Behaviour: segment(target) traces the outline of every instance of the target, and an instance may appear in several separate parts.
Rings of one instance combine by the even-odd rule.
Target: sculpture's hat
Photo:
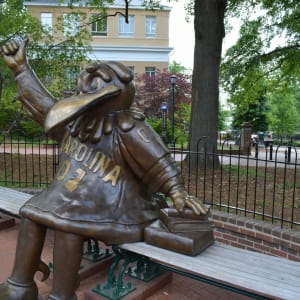
[[[64,126],[82,114],[99,106],[103,112],[107,113],[113,111],[127,109],[129,108],[133,101],[135,90],[133,82],[133,76],[130,70],[119,62],[108,62],[104,63],[95,63],[88,66],[85,70],[80,73],[77,84],[78,90],[78,94],[64,99],[54,104],[47,114],[44,126],[46,132],[59,128]]]

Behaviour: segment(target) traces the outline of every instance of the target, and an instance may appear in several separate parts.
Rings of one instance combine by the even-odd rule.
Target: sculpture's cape
[[[98,104],[104,100],[120,94],[121,90],[120,88],[112,84],[113,85],[108,85],[97,91],[93,93],[89,93],[76,95],[63,99],[54,104],[48,113],[45,120],[44,127],[46,133],[53,130],[64,126],[76,118],[84,112]]]

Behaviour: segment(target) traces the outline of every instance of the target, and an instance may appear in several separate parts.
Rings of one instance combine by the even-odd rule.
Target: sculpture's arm
[[[133,120],[129,117],[127,121],[123,120],[118,121],[120,127],[127,128],[126,132],[121,132],[121,137],[120,141],[123,155],[133,171],[140,179],[144,183],[148,186],[151,192],[162,192],[171,198],[178,211],[182,211],[185,207],[189,207],[197,214],[205,214],[209,211],[201,200],[193,196],[189,196],[184,186],[181,171],[165,146],[159,137],[150,126],[141,120]]]
[[[8,67],[12,70],[15,75],[15,79],[18,91],[17,98],[22,101],[29,116],[38,123],[43,126],[46,115],[49,110],[53,105],[55,101],[53,97],[46,89],[38,79],[34,72],[30,67],[27,61],[25,52],[27,43],[27,40],[23,42],[20,46],[16,41],[13,40],[8,42],[0,48],[0,53]]]

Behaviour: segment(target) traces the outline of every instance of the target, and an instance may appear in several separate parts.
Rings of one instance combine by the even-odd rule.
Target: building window
[[[128,16],[128,25],[126,22],[124,16],[119,16],[119,22],[118,20],[119,26],[119,36],[124,37],[132,37],[134,36],[134,32],[135,24],[134,16]]]
[[[146,26],[145,24],[146,32],[146,37],[148,37],[152,38],[156,37],[156,16],[146,16]]]
[[[107,36],[107,18],[104,16],[100,14],[93,14],[91,18],[91,32],[93,36]]]
[[[41,23],[43,28],[45,32],[52,35],[53,27],[52,18],[53,20],[52,15],[52,13],[41,13],[40,16]]]
[[[145,74],[149,76],[150,77],[154,77],[156,72],[155,67],[145,67]]]
[[[80,16],[77,14],[63,14],[63,27],[64,35],[67,36],[72,36],[76,35],[79,31],[80,23]]]

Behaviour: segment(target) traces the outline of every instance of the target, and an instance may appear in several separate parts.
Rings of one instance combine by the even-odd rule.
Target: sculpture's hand
[[[17,41],[13,40],[8,41],[5,45],[0,48],[0,53],[3,57],[5,62],[7,65],[15,74],[16,75],[20,73],[25,70],[27,64],[26,61],[25,51],[28,41],[28,39],[27,39],[21,43],[21,46]]]
[[[200,215],[200,214],[204,215],[208,213],[208,209],[202,201],[196,197],[188,195],[188,193],[182,188],[172,188],[169,194],[170,198],[171,197],[176,208],[179,212],[182,212],[185,206],[186,207],[191,208],[195,214]]]

